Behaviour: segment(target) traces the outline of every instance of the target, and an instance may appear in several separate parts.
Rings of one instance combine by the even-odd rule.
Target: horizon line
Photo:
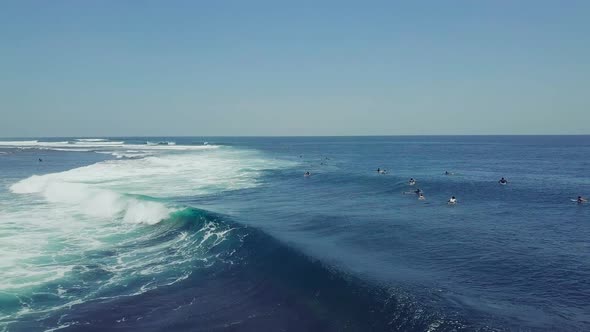
[[[455,137],[459,136],[468,137],[500,137],[519,136],[523,137],[554,136],[590,136],[590,133],[586,134],[401,134],[375,135],[371,134],[363,135],[138,135],[124,136],[116,135],[112,136],[108,135],[87,135],[65,136],[22,136],[0,137],[0,140],[8,139],[12,139],[63,138],[131,138],[164,137],[177,137],[182,138],[197,137],[201,137],[205,138],[209,137],[230,138],[295,138],[328,137]]]

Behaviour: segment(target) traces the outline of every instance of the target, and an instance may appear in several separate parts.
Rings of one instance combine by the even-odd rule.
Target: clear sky
[[[391,135],[414,134],[590,134],[590,1],[472,1],[251,1],[45,1],[5,0],[0,3],[0,137],[33,136],[224,135]]]

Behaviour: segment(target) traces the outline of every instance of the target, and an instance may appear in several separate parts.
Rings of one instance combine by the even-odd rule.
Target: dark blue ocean
[[[409,136],[405,137],[306,137],[272,138],[194,137],[3,139],[0,146],[0,331],[518,331],[590,331],[590,204],[573,202],[578,196],[590,197],[590,136]],[[426,200],[418,200],[413,190],[422,189]],[[450,196],[457,196],[457,205],[446,204]],[[507,186],[497,183],[502,176],[508,180]],[[380,175],[377,168],[388,170]]]

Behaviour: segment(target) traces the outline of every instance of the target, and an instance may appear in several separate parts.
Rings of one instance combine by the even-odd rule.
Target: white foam
[[[80,145],[100,146],[122,145],[124,144],[124,141],[78,141],[73,144]]]
[[[109,154],[114,156],[117,158],[140,158],[148,156],[153,155],[153,153],[148,151],[141,152],[136,150],[128,150],[124,151],[96,151],[97,153],[102,154]]]
[[[131,223],[145,223],[152,224],[165,219],[172,209],[161,202],[140,200],[133,195],[143,195],[163,199],[171,197],[202,195],[228,190],[242,189],[256,186],[262,170],[286,166],[285,162],[268,160],[256,152],[229,148],[219,149],[204,148],[196,150],[192,149],[181,153],[166,153],[170,150],[148,152],[158,154],[149,156],[141,149],[124,152],[110,152],[117,156],[133,157],[142,156],[144,159],[124,159],[110,160],[63,172],[30,177],[13,184],[9,189],[16,194],[37,194],[49,203],[65,204],[83,214],[92,217],[122,220]]]
[[[132,197],[127,197],[112,190],[100,189],[84,183],[69,182],[60,177],[59,174],[40,176],[34,176],[18,182],[10,187],[12,192],[20,194],[29,194],[36,193],[41,194],[49,203],[62,203],[76,208],[79,212],[92,217],[104,219],[120,219],[130,223],[141,223],[154,224],[166,218],[173,209],[166,207],[163,203],[142,201]]]
[[[62,146],[67,145],[70,143],[68,141],[50,142],[46,142],[35,140],[28,140],[26,141],[0,141],[0,146],[20,147],[22,147],[48,146],[48,147],[53,146]]]
[[[46,150],[59,151],[78,152],[89,152],[93,151],[93,149],[83,148],[68,148],[50,147],[40,147],[37,149]]]

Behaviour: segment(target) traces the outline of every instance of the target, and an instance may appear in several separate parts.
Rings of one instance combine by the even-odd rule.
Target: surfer
[[[582,196],[578,196],[577,200],[576,200],[579,204],[587,202],[587,199],[583,198]]]
[[[423,191],[422,190],[417,188],[416,190],[410,191],[402,192],[402,194],[407,195],[419,195],[423,193]]]
[[[40,162],[44,161],[40,158],[37,160]]]
[[[453,196],[448,200],[448,204],[453,205],[457,203],[457,200],[455,196]]]
[[[453,175],[454,173],[447,171],[445,171],[444,175]]]
[[[503,185],[506,185],[508,182],[503,176],[498,182]]]

